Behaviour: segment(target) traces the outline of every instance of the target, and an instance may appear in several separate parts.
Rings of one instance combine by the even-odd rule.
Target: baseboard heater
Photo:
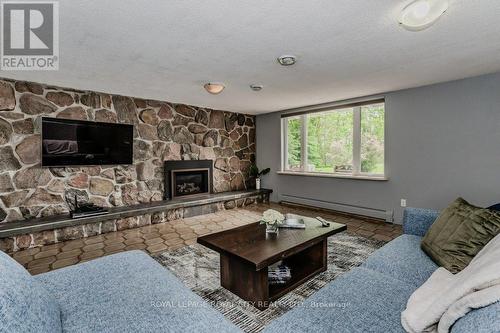
[[[280,194],[280,201],[298,204],[327,209],[342,212],[365,216],[384,220],[387,222],[393,222],[393,210],[385,210],[365,207],[333,202],[323,200],[313,199],[290,195],[284,194]]]

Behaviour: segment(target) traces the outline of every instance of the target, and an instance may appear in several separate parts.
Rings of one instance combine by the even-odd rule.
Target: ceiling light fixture
[[[215,83],[209,82],[211,83],[206,83],[204,86],[205,89],[208,93],[216,95],[217,94],[221,93],[225,88],[224,84],[220,83]]]
[[[264,88],[263,87],[262,85],[255,84],[251,84],[250,87],[253,91],[260,91]]]
[[[283,66],[290,66],[295,64],[296,62],[296,57],[292,55],[283,55],[279,57],[278,56],[277,61]]]
[[[448,0],[415,0],[409,4],[403,9],[399,18],[399,23],[406,29],[410,31],[420,31],[429,27],[437,21],[444,13],[448,8]]]

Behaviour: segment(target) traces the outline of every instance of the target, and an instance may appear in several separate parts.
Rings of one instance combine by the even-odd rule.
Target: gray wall
[[[257,157],[259,167],[270,167],[273,171],[263,178],[263,186],[274,189],[271,201],[281,201],[284,194],[343,205],[351,205],[386,211],[394,211],[395,222],[400,224],[402,213],[399,200],[406,197],[408,206],[442,209],[459,195],[474,204],[486,206],[500,201],[500,73],[496,73],[457,81],[386,93],[386,165],[389,181],[375,181],[283,175],[276,174],[280,167],[280,113],[276,112],[257,116]]]

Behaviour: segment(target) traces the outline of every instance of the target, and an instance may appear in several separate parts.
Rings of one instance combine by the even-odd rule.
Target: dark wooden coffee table
[[[279,229],[279,236],[266,236],[265,226],[258,223],[254,223],[228,230],[211,234],[198,238],[197,242],[215,251],[220,253],[220,278],[222,286],[260,309],[268,308],[269,304],[314,276],[327,269],[327,237],[346,230],[346,226],[342,224],[331,222],[329,227],[322,227],[320,222],[312,218],[305,218],[306,229]],[[281,260],[291,268],[292,279],[283,285],[268,285],[268,267]]]

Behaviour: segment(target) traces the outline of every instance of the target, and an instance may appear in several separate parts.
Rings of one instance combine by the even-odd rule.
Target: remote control
[[[330,223],[326,221],[326,220],[321,217],[316,217],[317,220],[321,222],[323,228],[324,227],[329,227],[330,225]]]

